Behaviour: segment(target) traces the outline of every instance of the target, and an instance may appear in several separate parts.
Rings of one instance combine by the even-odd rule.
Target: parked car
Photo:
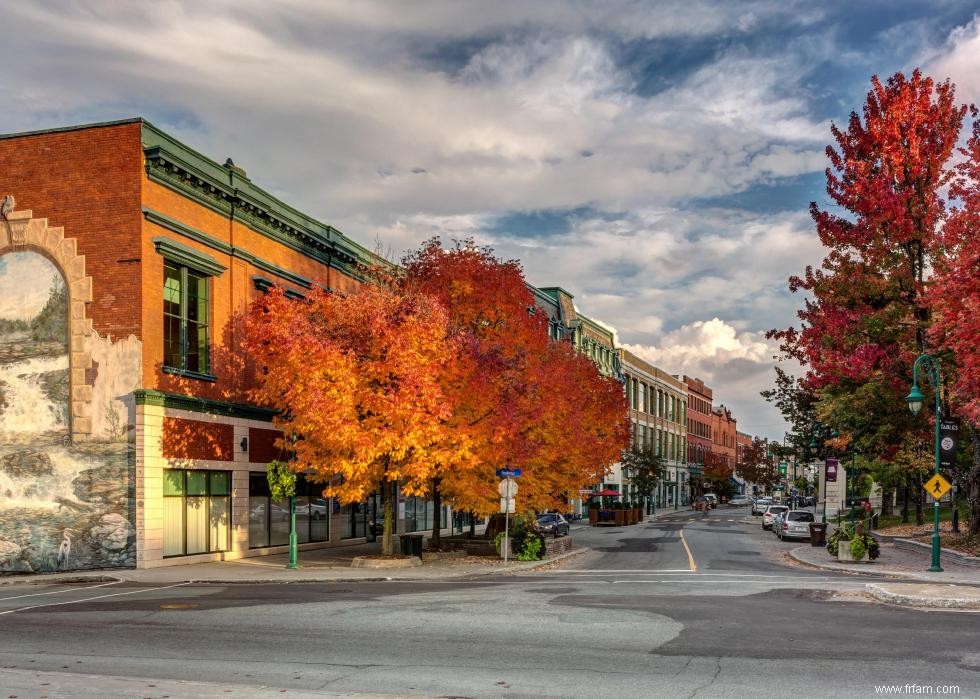
[[[752,506],[751,512],[753,516],[758,516],[763,514],[768,506],[772,504],[771,498],[765,497],[761,497],[756,499]]]
[[[707,500],[711,508],[716,508],[718,504],[718,499],[716,495],[711,493],[707,493],[703,495]]]
[[[731,506],[745,506],[750,504],[750,497],[743,495],[735,495],[730,501]]]
[[[773,525],[774,517],[789,510],[788,506],[780,505],[769,505],[763,514],[762,527],[765,530],[769,530]]]
[[[538,529],[542,534],[553,535],[555,538],[569,534],[570,528],[568,521],[560,514],[554,513],[541,514],[537,518],[537,525]]]
[[[777,536],[782,540],[789,538],[808,538],[810,535],[809,524],[815,521],[813,513],[803,510],[792,510],[780,515],[776,529]]]

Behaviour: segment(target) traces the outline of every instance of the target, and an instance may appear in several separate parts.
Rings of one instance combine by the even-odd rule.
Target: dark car
[[[570,530],[570,526],[568,522],[561,514],[553,513],[548,513],[537,516],[537,525],[538,529],[542,534],[551,535],[556,537],[568,535]]]

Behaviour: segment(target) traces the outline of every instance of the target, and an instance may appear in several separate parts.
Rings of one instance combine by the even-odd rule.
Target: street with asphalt
[[[955,589],[960,597],[980,599],[980,570],[953,567],[936,580],[914,571],[916,561],[885,549],[879,562],[860,570],[824,570],[807,565],[802,542],[780,542],[743,508],[719,508],[706,515],[681,510],[629,527],[591,528],[578,523],[571,531],[577,550],[558,561],[535,564],[442,563],[395,571],[351,569],[349,555],[304,553],[300,571],[286,571],[278,557],[125,573],[120,579],[81,575],[0,586],[0,684],[8,697],[138,696],[671,697],[876,696],[882,687],[957,688],[956,696],[980,697],[980,612],[967,609],[917,609],[869,595],[869,584],[935,597],[925,587]],[[824,549],[814,549],[813,564],[829,559]]]

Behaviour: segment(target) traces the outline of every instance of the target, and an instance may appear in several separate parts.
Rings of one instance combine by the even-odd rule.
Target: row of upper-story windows
[[[687,403],[679,396],[649,385],[635,377],[627,376],[626,381],[627,398],[631,408],[652,416],[683,424],[687,423]]]
[[[648,447],[653,448],[656,454],[667,460],[686,463],[687,457],[687,445],[683,435],[660,429],[640,423],[632,422],[632,438],[634,447],[641,449]]]
[[[614,367],[614,350],[610,347],[602,344],[592,339],[588,338],[582,339],[577,333],[576,337],[580,340],[579,347],[589,358],[607,374],[612,372]]]
[[[711,439],[712,435],[711,425],[692,419],[688,421],[688,434],[710,439]]]
[[[722,431],[715,433],[714,443],[721,446],[733,448],[735,447],[735,439],[734,435]]]
[[[712,403],[693,395],[689,395],[688,400],[691,411],[706,415],[710,415],[712,412]]]

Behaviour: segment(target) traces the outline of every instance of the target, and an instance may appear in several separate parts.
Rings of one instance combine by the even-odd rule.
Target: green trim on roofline
[[[231,245],[206,233],[144,206],[142,212],[147,220],[162,227],[185,236],[222,253],[247,261],[257,268],[261,269],[302,287],[309,289],[313,287],[312,280],[287,270],[256,256],[243,248]]]
[[[136,389],[134,393],[136,405],[148,405],[218,415],[271,422],[278,412],[271,409],[248,405],[171,393],[149,389]]]
[[[381,259],[331,226],[322,223],[291,207],[254,184],[239,167],[220,165],[143,120],[142,137],[147,175],[150,179],[241,223],[324,264],[332,266],[357,279],[365,281],[359,266],[383,263]]]

